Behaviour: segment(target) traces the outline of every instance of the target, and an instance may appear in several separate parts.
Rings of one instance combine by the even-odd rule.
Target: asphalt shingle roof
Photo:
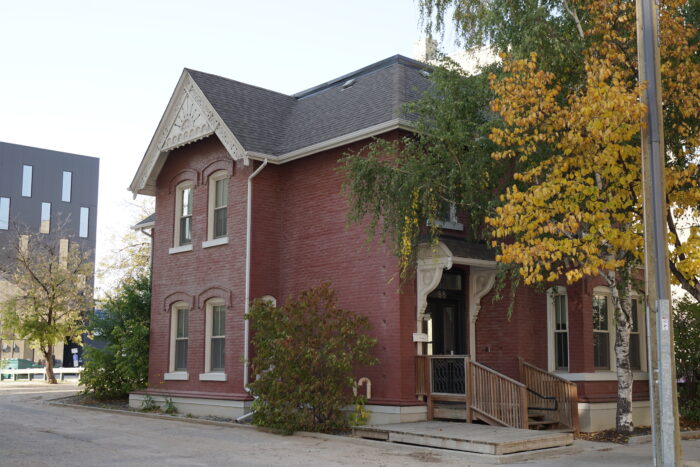
[[[415,100],[427,89],[429,81],[421,71],[427,68],[425,64],[402,56],[396,55],[308,90],[290,96],[214,75],[187,69],[188,72],[225,123],[247,151],[277,156],[399,118],[412,119],[403,113],[403,105]],[[355,80],[354,84],[344,89],[343,85],[351,79]]]

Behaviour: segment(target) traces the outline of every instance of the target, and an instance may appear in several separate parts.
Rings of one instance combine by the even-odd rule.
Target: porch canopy
[[[468,300],[469,318],[469,340],[470,354],[475,356],[475,326],[481,306],[480,301],[494,286],[497,268],[495,253],[483,244],[470,243],[460,238],[441,236],[437,244],[420,244],[417,253],[417,310],[417,327],[413,339],[417,346],[417,354],[421,354],[422,350],[421,342],[427,341],[427,335],[423,331],[423,321],[427,319],[426,313],[428,296],[439,285],[444,270],[449,270],[454,265],[462,265],[469,266]]]

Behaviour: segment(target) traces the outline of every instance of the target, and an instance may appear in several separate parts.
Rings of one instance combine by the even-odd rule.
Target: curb
[[[630,445],[638,445],[652,442],[652,435],[642,435],[638,436],[630,437],[627,444]],[[692,431],[681,431],[680,436],[681,440],[687,440],[700,439],[700,430],[694,430]]]

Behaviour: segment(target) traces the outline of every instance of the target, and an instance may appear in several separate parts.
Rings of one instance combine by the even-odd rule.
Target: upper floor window
[[[29,165],[23,165],[22,186],[22,197],[32,197],[32,179],[33,167]]]
[[[209,182],[209,197],[208,216],[209,220],[208,231],[208,239],[211,240],[227,236],[227,227],[228,213],[227,209],[228,201],[228,174],[224,171],[218,171],[211,176]]]
[[[568,371],[569,367],[569,344],[568,303],[566,290],[563,286],[552,287],[548,293],[549,362],[549,367],[550,371]]]
[[[9,230],[9,221],[10,203],[10,199],[5,197],[0,197],[0,230]]]
[[[62,188],[62,193],[61,200],[64,202],[71,202],[72,178],[72,172],[68,171],[63,171]]]
[[[448,203],[444,203],[441,208],[440,212],[436,221],[436,225],[443,228],[453,230],[463,230],[463,224],[460,223],[457,216],[457,211],[456,204],[452,202]]]
[[[193,202],[194,189],[191,182],[185,182],[177,187],[176,196],[175,243],[176,246],[190,245],[192,242],[192,224]]]
[[[79,237],[83,238],[87,238],[89,233],[89,207],[80,207],[79,231]]]
[[[42,203],[41,212],[40,233],[46,234],[50,233],[51,211],[51,203],[44,202]]]

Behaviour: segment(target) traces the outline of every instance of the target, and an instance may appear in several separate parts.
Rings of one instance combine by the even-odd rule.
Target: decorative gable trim
[[[138,194],[155,195],[155,183],[170,151],[183,146],[200,140],[213,134],[217,136],[233,160],[243,159],[245,165],[249,164],[247,153],[241,144],[219,115],[192,78],[186,69],[184,70],[155,133],[133,180],[129,188],[135,196]]]

